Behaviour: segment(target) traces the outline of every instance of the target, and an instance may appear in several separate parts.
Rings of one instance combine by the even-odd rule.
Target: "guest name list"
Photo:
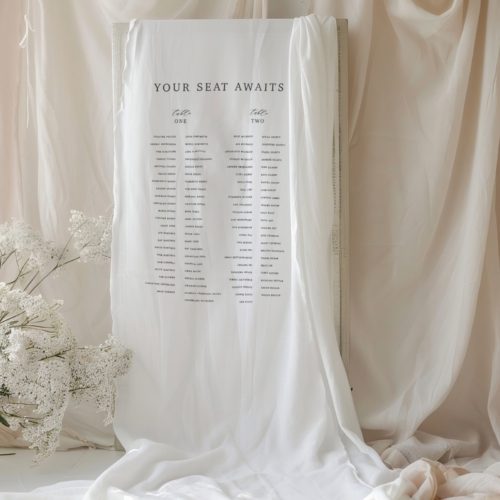
[[[159,125],[152,131],[149,144],[150,199],[154,245],[154,272],[144,285],[154,286],[158,294],[180,298],[185,302],[212,303],[229,294],[239,305],[265,301],[278,301],[287,294],[290,275],[290,214],[287,119],[271,109],[247,107],[247,112],[236,121],[233,116],[205,121],[202,110],[173,107]],[[239,83],[235,90],[253,88],[252,92],[284,92],[283,84],[259,84],[259,88]],[[155,84],[156,91],[163,93],[175,91],[172,84]],[[184,86],[180,83],[176,90],[182,92]],[[183,92],[188,92],[190,88],[186,83]]]

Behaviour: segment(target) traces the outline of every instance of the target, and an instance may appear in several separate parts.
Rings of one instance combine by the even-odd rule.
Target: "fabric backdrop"
[[[498,69],[500,44],[500,3],[495,0],[313,0],[309,11],[349,19],[349,128],[351,184],[351,384],[358,417],[365,436],[393,467],[402,467],[422,457],[463,465],[470,470],[482,470],[500,460],[499,382],[500,278],[496,177],[500,129]],[[0,0],[0,59],[3,70],[0,81],[1,179],[0,214],[2,221],[12,216],[22,218],[53,238],[65,238],[69,209],[78,209],[94,216],[106,213],[112,203],[111,22],[145,18],[266,16],[267,2],[201,1],[35,0],[19,2]],[[99,269],[81,265],[43,290],[66,301],[63,312],[83,344],[100,342],[110,330],[108,277]],[[68,426],[102,446],[112,445],[112,433],[101,427],[91,408],[72,412]],[[308,13],[305,2],[270,2],[269,13],[275,16]],[[24,50],[18,44],[27,32]]]
[[[158,1],[61,0],[0,0],[0,36],[4,42],[0,51],[2,74],[0,81],[0,128],[2,135],[0,154],[1,193],[0,200],[0,219],[3,223],[13,217],[27,221],[47,238],[67,242],[70,210],[80,210],[90,216],[110,216],[112,208],[113,148],[113,129],[111,55],[112,23],[142,18],[250,17],[254,14],[260,18],[267,2],[241,1]],[[43,283],[41,290],[48,299],[63,298],[65,303],[61,311],[82,345],[98,344],[106,339],[111,330],[109,286],[109,269],[81,264],[68,269],[62,278]],[[61,444],[63,448],[78,446],[90,442],[102,448],[115,445],[112,426],[104,427],[102,414],[97,414],[91,404],[84,403],[77,409],[66,413]],[[20,434],[0,427],[0,445],[27,445],[22,439],[13,439]]]
[[[428,1],[394,0],[361,3],[314,0],[314,12],[349,18],[351,218],[351,385],[361,426],[368,441],[387,439],[399,444],[384,452],[384,459],[398,468],[422,456],[447,462],[452,458],[476,471],[500,459],[500,396],[499,392],[500,304],[498,240],[495,205],[500,123],[498,70],[500,43],[500,3],[495,1]],[[470,464],[470,456],[485,458]],[[391,443],[379,443],[379,451]]]

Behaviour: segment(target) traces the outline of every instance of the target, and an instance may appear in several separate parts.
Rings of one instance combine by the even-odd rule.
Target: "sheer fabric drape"
[[[310,12],[349,19],[349,127],[351,174],[351,383],[356,410],[366,440],[394,467],[403,467],[423,457],[496,473],[499,459],[499,392],[500,279],[498,231],[499,204],[496,180],[499,141],[498,74],[500,42],[500,4],[495,0],[311,0]],[[2,75],[0,90],[2,147],[0,151],[1,186],[0,211],[2,221],[14,216],[25,219],[50,237],[65,238],[69,210],[75,208],[93,215],[105,214],[112,203],[111,23],[135,18],[265,16],[266,3],[215,1],[67,1],[43,0],[20,2],[0,1]],[[83,343],[98,343],[110,329],[108,278],[89,267],[76,269],[44,289],[49,296],[66,298],[65,315]],[[104,446],[112,446],[113,434],[100,425],[100,417],[89,408],[69,416],[68,427]],[[12,435],[4,435],[0,444],[12,443]],[[25,50],[18,46],[26,31]]]
[[[498,352],[500,345],[498,232],[496,210],[496,177],[500,128],[498,71],[500,48],[500,3],[491,1],[447,2],[409,1],[362,2],[313,0],[311,11],[349,18],[350,80],[351,250],[351,385],[361,426],[368,441],[383,440],[376,445],[386,461],[399,468],[421,457],[447,462],[453,459],[475,471],[500,460],[498,440],[500,431],[500,410]]]
[[[169,1],[147,0],[143,2],[96,0],[85,1],[31,0],[16,1],[2,0],[0,4],[2,78],[0,82],[0,126],[2,145],[0,149],[0,218],[1,224],[13,217],[26,221],[48,238],[65,242],[69,235],[67,228],[71,210],[80,210],[90,216],[110,216],[112,210],[113,142],[112,84],[111,77],[111,35],[113,22],[127,22],[137,18],[166,18],[266,17],[268,2],[251,0]],[[62,278],[43,284],[42,291],[47,298],[64,299],[65,303],[61,310],[82,345],[98,344],[104,341],[111,330],[109,287],[109,270],[81,264],[67,270]],[[113,447],[115,442],[112,426],[104,427],[101,417],[90,404],[83,404],[77,409],[68,411],[61,440],[62,448],[81,446],[89,442],[101,447]],[[25,442],[9,429],[0,429],[0,446],[26,446]]]
[[[331,188],[331,157],[333,144],[334,88],[330,83],[336,76],[335,60],[337,33],[335,19],[311,17],[296,19],[284,34],[289,60],[289,118],[286,124],[290,137],[289,163],[291,236],[290,306],[285,309],[282,327],[264,333],[253,328],[229,330],[210,328],[210,344],[204,327],[188,360],[180,359],[178,352],[187,352],[194,339],[192,329],[179,337],[177,329],[164,327],[168,321],[156,303],[126,285],[131,263],[138,268],[142,264],[132,260],[142,242],[133,210],[144,201],[140,191],[151,187],[131,180],[144,150],[139,130],[147,128],[150,95],[138,96],[158,62],[142,56],[163,41],[160,22],[136,22],[129,35],[123,105],[117,117],[117,128],[115,186],[116,213],[114,223],[112,286],[116,334],[136,350],[134,373],[121,384],[122,404],[117,407],[117,428],[129,453],[93,482],[66,483],[32,492],[32,498],[64,494],[68,499],[93,498],[139,499],[153,496],[167,499],[192,498],[227,500],[239,498],[299,500],[313,498],[362,500],[378,484],[398,476],[384,467],[377,453],[363,442],[343,364],[338,351],[331,305],[333,276],[332,254],[333,192]],[[165,369],[180,364],[184,364],[188,377],[164,379]],[[153,329],[143,332],[141,327],[157,316],[162,324],[160,343]],[[264,23],[244,34],[253,41],[267,35],[268,25]],[[189,387],[199,387],[195,411],[190,411]],[[195,29],[188,31],[190,43],[195,43]],[[239,56],[233,52],[228,57],[227,65]],[[162,342],[173,349],[157,349]],[[268,43],[277,43],[270,32]],[[230,377],[241,378],[235,385]],[[23,498],[6,494],[3,498]]]

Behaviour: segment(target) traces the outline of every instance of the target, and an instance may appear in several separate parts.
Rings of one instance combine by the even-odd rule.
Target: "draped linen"
[[[112,307],[116,335],[136,352],[129,383],[120,384],[122,397],[117,407],[116,432],[126,449],[138,447],[138,456],[146,456],[157,448],[163,456],[162,488],[175,498],[180,488],[186,493],[206,481],[231,498],[241,496],[296,499],[312,497],[342,498],[347,490],[353,498],[366,496],[366,488],[357,476],[372,484],[381,475],[387,477],[377,455],[362,442],[349,387],[336,342],[332,303],[333,268],[331,231],[334,211],[331,175],[334,104],[334,86],[328,83],[336,80],[336,22],[331,18],[320,22],[316,17],[296,19],[291,35],[289,69],[290,203],[292,255],[290,307],[283,311],[281,324],[271,329],[257,328],[259,310],[248,309],[236,324],[231,321],[234,311],[227,311],[223,319],[210,316],[200,327],[176,325],[170,304],[134,287],[135,276],[147,276],[148,264],[136,258],[146,254],[151,240],[141,218],[149,211],[143,207],[148,185],[141,184],[144,150],[156,106],[147,91],[151,78],[162,74],[160,65],[147,56],[158,49],[164,58],[168,55],[161,29],[168,33],[169,26],[160,22],[136,22],[128,35],[122,107],[117,117],[115,188],[116,211],[114,229],[112,281]],[[260,48],[246,60],[254,59],[252,73],[259,72],[258,60],[271,27],[265,23],[241,25],[246,36]],[[196,24],[184,28],[189,37],[171,43],[211,47],[216,35],[206,34],[197,41]],[[225,60],[217,63],[227,71],[238,62],[234,49],[225,49]],[[138,496],[152,489],[151,481],[142,481],[140,486],[130,485],[127,491]],[[143,437],[166,443],[162,446],[143,442],[139,446],[132,441]],[[224,38],[231,47],[237,47],[240,37],[233,40],[229,31]],[[177,485],[168,481],[184,475]],[[207,251],[207,265],[211,265],[209,247]],[[139,458],[128,456],[130,464]],[[147,407],[151,416],[143,415]]]
[[[134,165],[138,165],[144,142],[139,130],[147,128],[150,96],[139,97],[153,69],[145,54],[149,45],[161,44],[161,22],[134,22],[127,44],[123,105],[117,116],[115,187],[115,212],[112,272],[112,304],[115,334],[135,350],[133,372],[119,385],[121,398],[116,410],[117,434],[129,452],[85,490],[86,483],[61,483],[48,492],[61,490],[70,498],[100,498],[145,498],[151,495],[167,499],[190,498],[223,499],[242,498],[299,500],[313,498],[344,499],[347,493],[352,500],[365,498],[373,486],[397,477],[385,468],[376,452],[363,442],[342,360],[336,342],[332,305],[333,291],[332,235],[333,209],[332,169],[334,89],[330,82],[336,78],[336,21],[332,18],[321,20],[314,16],[294,20],[290,38],[289,119],[290,149],[289,153],[291,236],[291,305],[283,317],[283,327],[274,332],[244,331],[251,344],[262,345],[255,358],[252,350],[240,345],[237,339],[240,332],[222,328],[215,343],[224,347],[218,350],[200,335],[185,377],[165,377],[165,368],[179,365],[178,349],[186,351],[194,340],[172,328],[161,328],[161,339],[154,337],[154,328],[142,329],[153,322],[152,315],[163,319],[146,294],[133,290],[127,278],[145,266],[136,258],[143,239],[134,213],[141,202],[141,184],[133,180]],[[196,394],[197,411],[188,411],[191,385],[211,395]],[[267,25],[263,24],[255,31],[246,33],[257,39],[266,35]],[[239,378],[242,391],[231,389],[232,378]],[[247,400],[257,400],[255,412],[245,406]],[[44,489],[32,492],[30,498],[44,498]],[[210,368],[203,362],[207,356],[213,358]],[[23,498],[12,493],[3,498]],[[172,349],[159,347],[171,344]]]
[[[350,379],[358,415],[366,441],[379,440],[377,447],[385,461],[400,468],[422,457],[460,465],[476,472],[500,460],[500,411],[498,353],[500,347],[498,225],[495,200],[500,124],[498,68],[500,53],[500,3],[493,1],[446,2],[400,1],[369,2],[363,10],[358,2],[313,0],[312,12],[349,18],[350,81],[351,255],[351,362]]]
[[[349,19],[349,125],[351,184],[351,382],[356,409],[365,437],[392,467],[401,468],[423,457],[489,474],[457,476],[462,483],[440,497],[485,498],[498,469],[499,384],[498,345],[499,332],[498,195],[496,180],[499,139],[498,81],[500,21],[499,3],[495,0],[310,0],[310,12]],[[76,0],[30,2],[28,39],[24,50],[18,47],[27,27],[22,16],[28,13],[27,2],[1,1],[1,53],[3,73],[0,82],[2,146],[0,150],[0,211],[3,220],[13,215],[25,219],[50,237],[65,236],[65,224],[71,207],[99,216],[111,205],[112,173],[111,23],[135,18],[218,17],[258,15],[265,2],[255,7],[248,2],[177,0],[160,1]],[[52,290],[53,297],[67,300],[65,315],[84,344],[101,341],[111,328],[107,276],[88,267],[77,271],[63,294]],[[418,461],[407,477],[375,492],[379,497],[432,499],[433,488],[418,492],[442,473],[437,463],[423,465]],[[100,417],[89,407],[87,416],[75,414],[73,428],[108,445],[113,435],[100,427]],[[277,0],[269,8],[275,15],[291,11],[291,2],[278,6]],[[77,175],[63,185],[64,196],[46,186]],[[297,13],[304,13],[308,3],[297,4]],[[56,214],[60,221],[51,223],[47,214]],[[45,498],[56,498],[55,490],[48,490]],[[19,81],[19,98],[11,97]],[[83,494],[89,487],[87,482],[78,490]],[[0,437],[4,445],[13,437]],[[31,111],[28,123],[26,103]]]
[[[88,1],[30,0],[16,1],[0,0],[2,76],[0,80],[0,127],[2,138],[0,153],[0,223],[14,217],[29,223],[46,238],[66,242],[69,235],[67,229],[71,210],[80,210],[92,217],[111,216],[113,203],[113,126],[111,60],[112,22],[129,21],[135,18],[220,17],[239,17],[266,14],[266,4],[259,1],[229,2],[222,0],[207,2],[164,1],[150,0],[142,2],[95,0]],[[67,269],[61,278],[44,282],[40,290],[49,299],[64,299],[65,303],[61,310],[81,345],[98,344],[106,339],[112,328],[109,291],[109,269],[90,265],[76,265]],[[104,427],[102,414],[98,414],[92,404],[83,403],[76,409],[70,408],[66,414],[60,439],[61,449],[88,445],[109,448],[114,446],[115,438],[112,426]],[[0,431],[0,446],[28,446],[18,432],[3,427]]]
[[[0,29],[1,45],[3,49],[0,53],[0,59],[3,75],[0,81],[1,88],[0,99],[0,135],[1,139],[0,158],[0,174],[2,181],[2,193],[0,205],[0,215],[2,221],[18,214],[21,200],[20,178],[18,166],[19,160],[19,149],[16,130],[18,109],[17,104],[18,87],[20,82],[21,56],[21,49],[19,45],[23,14],[22,5],[15,2],[0,2]]]

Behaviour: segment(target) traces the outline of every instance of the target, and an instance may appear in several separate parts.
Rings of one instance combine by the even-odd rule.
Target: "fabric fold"
[[[168,499],[189,498],[218,499],[317,500],[361,500],[377,485],[396,478],[397,474],[387,470],[374,450],[363,443],[344,366],[336,342],[332,302],[332,227],[334,211],[332,180],[337,34],[335,19],[311,17],[288,22],[240,21],[238,26],[219,21],[213,26],[192,21],[182,26],[155,21],[136,21],[129,34],[122,109],[118,112],[116,133],[115,210],[111,291],[115,335],[135,351],[133,370],[119,385],[119,398],[116,411],[116,432],[128,453],[94,482],[83,496],[87,500],[101,497],[115,499],[157,497]],[[229,299],[223,313],[207,315],[208,307],[193,309],[181,322],[174,322],[185,306],[179,301],[175,307],[133,280],[147,272],[146,259],[151,233],[147,202],[149,189],[144,145],[155,126],[155,113],[168,117],[163,104],[145,93],[171,47],[184,47],[192,56],[189,62],[203,64],[197,52],[202,46],[214,54],[219,38],[224,42],[225,60],[220,63],[228,74],[240,67],[256,78],[267,70],[264,62],[269,52],[282,44],[284,60],[274,62],[284,67],[285,109],[281,143],[289,142],[287,175],[279,180],[288,188],[284,210],[291,215],[289,289],[283,285],[284,300],[273,304],[286,304],[276,328],[268,329],[271,314],[260,307],[232,305]],[[243,43],[257,46],[249,52],[253,67],[247,68],[245,60],[237,60],[246,49],[231,52],[227,45],[235,47]],[[212,268],[217,268],[216,248],[206,247]],[[192,95],[189,109],[199,109]],[[164,58],[154,56],[159,47]],[[178,69],[187,58],[178,58]],[[223,170],[214,170],[213,175],[223,175]],[[53,489],[67,488],[63,483]]]

